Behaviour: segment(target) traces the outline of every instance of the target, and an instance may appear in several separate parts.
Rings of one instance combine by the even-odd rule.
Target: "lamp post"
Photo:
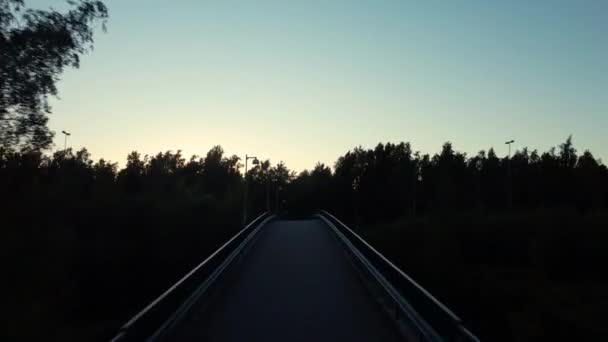
[[[62,132],[64,135],[64,154],[67,149],[67,140],[68,136],[69,136],[72,134],[64,130],[62,130]]]
[[[507,204],[509,209],[513,208],[512,207],[512,184],[511,163],[511,144],[515,142],[513,139],[504,143],[508,145],[508,166],[507,171],[508,175],[507,194]]]
[[[248,184],[247,177],[248,165],[248,161],[249,159],[253,159],[252,163],[255,165],[259,165],[259,160],[254,156],[250,156],[246,155],[245,162],[245,172],[244,176],[245,180],[244,201],[243,208],[243,225],[244,227],[247,223],[247,206]]]
[[[515,142],[514,140],[511,140],[504,143],[508,145],[508,158],[510,161],[511,149],[511,144]]]

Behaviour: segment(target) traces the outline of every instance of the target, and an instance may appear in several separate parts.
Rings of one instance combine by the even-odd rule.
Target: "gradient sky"
[[[352,1],[229,1],[106,0],[110,13],[107,33],[96,35],[95,50],[83,58],[80,70],[68,70],[59,85],[60,99],[52,99],[51,128],[57,132],[64,129],[72,132],[71,145],[76,148],[86,146],[96,159],[103,157],[124,165],[128,152],[135,150],[147,154],[180,149],[189,154],[204,155],[212,145],[221,144],[229,154],[253,154],[276,161],[283,160],[293,169],[311,168],[318,160],[332,165],[337,157],[356,146],[372,147],[381,141],[410,141],[414,149],[429,153],[438,152],[443,142],[452,141],[456,149],[471,154],[494,145],[501,156],[507,153],[504,141],[514,138],[516,147],[527,146],[544,150],[560,143],[571,133],[578,150],[590,149],[598,158],[608,159],[608,1]],[[39,7],[58,6],[56,1],[31,0],[27,3]],[[63,135],[56,135],[56,148],[63,148]]]

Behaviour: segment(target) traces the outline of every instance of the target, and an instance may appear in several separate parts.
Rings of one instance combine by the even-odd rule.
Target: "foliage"
[[[516,341],[607,340],[608,330],[601,320],[608,306],[608,299],[602,294],[608,282],[608,272],[601,266],[608,257],[606,246],[606,213],[580,214],[575,211],[551,209],[528,213],[481,215],[456,214],[446,217],[403,218],[393,222],[369,224],[361,227],[361,232],[368,241],[463,319],[468,327],[483,341]]]
[[[304,171],[289,185],[290,198],[295,201],[292,210],[327,208],[349,221],[358,224],[367,222],[388,221],[403,217],[442,216],[463,213],[485,214],[540,210],[544,208],[571,208],[581,213],[605,209],[608,205],[608,172],[605,166],[588,151],[578,155],[570,137],[558,148],[541,154],[524,148],[515,152],[511,159],[498,157],[493,149],[481,151],[473,157],[467,158],[466,154],[455,151],[451,143],[445,143],[440,152],[432,156],[412,151],[409,143],[391,144],[379,144],[373,149],[366,150],[359,147],[338,158],[333,173],[319,164],[312,172]]]
[[[337,159],[333,173],[320,163],[311,171],[303,171],[291,182],[288,192],[291,213],[302,218],[321,208],[330,210],[349,223],[379,250],[461,316],[482,340],[501,341],[576,340],[606,340],[608,333],[600,319],[608,303],[599,298],[608,281],[608,273],[598,265],[608,258],[605,248],[608,201],[608,169],[587,150],[579,155],[569,136],[564,143],[543,153],[525,148],[515,152],[512,158],[500,158],[492,148],[470,157],[456,151],[451,143],[445,143],[440,152],[431,156],[411,151],[410,144],[379,144],[373,149],[355,148]]]
[[[501,273],[514,271],[511,281],[527,290],[523,300],[543,292],[537,280],[565,295],[574,295],[564,289],[564,276],[603,280],[604,273],[587,270],[585,259],[602,257],[603,232],[598,228],[608,205],[608,169],[588,151],[578,154],[570,138],[558,148],[542,153],[521,149],[510,159],[498,157],[492,148],[470,157],[456,151],[450,143],[444,144],[441,151],[433,156],[412,151],[410,143],[380,144],[372,149],[356,148],[339,157],[333,169],[321,163],[296,175],[283,162],[273,165],[267,160],[255,166],[243,177],[238,156],[226,156],[221,146],[215,146],[203,157],[185,158],[180,151],[168,151],[149,156],[133,151],[120,171],[115,163],[101,159],[94,162],[86,149],[58,151],[49,156],[33,150],[23,151],[0,147],[0,206],[2,250],[13,260],[7,272],[20,275],[18,282],[8,283],[13,294],[6,304],[14,315],[13,328],[4,330],[10,339],[92,340],[109,338],[121,324],[234,234],[241,225],[245,186],[249,194],[249,218],[267,209],[302,218],[318,208],[326,208],[355,226],[381,250],[470,321],[486,338],[500,340],[492,333],[497,325],[511,326],[513,337],[536,336],[520,326],[525,317],[518,314],[501,283],[488,281],[488,277],[508,277]],[[487,316],[489,299],[501,303],[506,309]],[[544,317],[533,303],[525,307],[526,315]],[[528,318],[537,331],[545,328],[545,323]],[[512,185],[513,205],[508,205],[508,186]],[[39,329],[27,329],[32,321],[39,323]],[[563,315],[549,315],[547,319],[565,319]],[[569,317],[573,325],[581,323]]]
[[[108,15],[107,9],[103,2],[90,0],[70,1],[72,7],[67,13],[63,14],[51,9],[46,11],[30,9],[24,10],[24,0],[0,0],[0,146],[6,149],[41,150],[49,147],[52,142],[53,133],[48,129],[47,124],[50,107],[48,101],[48,95],[57,95],[56,84],[65,67],[79,67],[80,56],[92,48],[94,23],[99,20],[104,22]]]
[[[142,156],[136,152],[129,153],[125,167],[119,171],[115,163],[101,159],[95,163],[86,149],[58,151],[49,156],[36,151],[20,152],[0,148],[0,185],[1,249],[13,259],[10,272],[21,275],[16,283],[8,286],[12,295],[7,309],[14,313],[11,328],[4,329],[9,340],[85,340],[108,339],[120,325],[233,235],[240,228],[244,182],[239,170],[239,157],[226,155],[220,146],[211,149],[203,159],[195,156],[185,159],[180,152],[167,151],[151,156]],[[283,175],[290,174],[282,164],[272,169]],[[261,185],[255,179],[250,186],[258,189]],[[37,322],[37,329],[27,329],[32,322]],[[283,185],[287,181],[279,177]],[[251,215],[259,214],[253,209]]]

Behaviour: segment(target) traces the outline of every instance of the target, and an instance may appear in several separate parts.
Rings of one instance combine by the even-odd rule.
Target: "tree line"
[[[376,248],[458,314],[482,340],[503,341],[606,340],[608,332],[597,313],[608,305],[605,300],[588,300],[602,297],[602,290],[608,283],[608,272],[602,266],[608,259],[606,232],[608,218],[608,169],[588,151],[579,154],[569,136],[565,142],[543,153],[523,147],[510,157],[498,157],[493,148],[471,156],[455,151],[451,143],[445,143],[440,152],[432,155],[413,152],[409,143],[385,143],[370,149],[356,148],[339,157],[333,168],[320,163],[311,170],[302,172],[292,180],[285,194],[291,216],[306,217],[320,208],[329,210],[345,221]]]
[[[564,143],[545,152],[523,148],[517,151],[510,157],[498,157],[493,148],[470,157],[463,153],[455,151],[451,143],[445,143],[439,153],[431,155],[413,151],[409,143],[381,143],[371,149],[356,148],[339,157],[333,168],[319,162],[312,170],[301,172],[291,183],[288,195],[290,201],[300,210],[308,211],[320,208],[328,208],[349,221],[363,222],[390,221],[398,218],[459,213],[485,214],[546,209],[568,209],[582,213],[604,209],[608,206],[608,169],[588,151],[579,154],[573,145],[572,138],[568,137]]]
[[[57,151],[50,155],[39,152],[0,148],[0,214],[2,251],[11,259],[8,273],[20,275],[10,287],[14,294],[6,303],[14,314],[6,330],[14,339],[31,338],[86,340],[110,337],[122,323],[172,284],[241,228],[245,185],[238,156],[227,156],[220,146],[215,146],[203,157],[193,156],[188,159],[179,152],[166,151],[147,157],[135,152],[129,154],[124,168],[118,169],[117,164],[103,159],[94,161],[86,149]],[[269,161],[263,161],[248,171],[250,200],[249,219],[253,218],[266,208],[267,180],[277,184],[287,184],[290,173],[282,163],[272,167]],[[26,329],[32,321],[39,323],[39,329]]]
[[[287,217],[308,217],[318,209],[327,209],[354,226],[397,264],[465,313],[484,308],[484,302],[473,295],[464,304],[452,298],[462,298],[457,286],[441,287],[452,274],[453,283],[474,285],[458,279],[454,271],[471,272],[471,265],[487,264],[497,268],[533,266],[551,277],[559,277],[566,266],[570,275],[581,273],[591,245],[601,244],[602,237],[591,233],[598,220],[583,219],[606,211],[608,204],[608,171],[588,150],[579,155],[570,139],[545,153],[520,149],[510,157],[499,158],[492,149],[470,157],[455,151],[449,142],[434,156],[413,152],[409,143],[379,144],[373,149],[355,148],[339,157],[332,168],[321,163],[297,174],[281,162],[274,165],[268,160],[258,162],[244,176],[240,157],[226,154],[219,145],[212,148],[203,156],[184,157],[181,152],[162,152],[148,157],[132,151],[123,169],[105,159],[93,160],[87,149],[57,151],[49,155],[42,152],[0,148],[0,207],[2,247],[12,261],[9,270],[21,276],[7,305],[15,312],[14,336],[23,335],[23,327],[33,320],[53,326],[58,338],[108,338],[122,322],[150,301],[240,229],[246,190],[249,218],[269,209]],[[491,330],[496,318],[479,317],[480,330]],[[536,212],[549,212],[554,220],[537,219]],[[548,222],[563,227],[543,235]],[[527,237],[536,234],[544,238],[535,240]],[[584,275],[597,278],[604,272]],[[28,330],[34,334],[52,330]],[[563,212],[572,213],[564,221]],[[572,226],[580,226],[576,234]]]

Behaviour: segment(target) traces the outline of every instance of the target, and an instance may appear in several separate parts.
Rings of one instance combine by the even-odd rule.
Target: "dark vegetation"
[[[19,153],[0,149],[0,209],[2,250],[9,260],[8,273],[13,275],[5,309],[12,313],[11,326],[3,330],[10,339],[83,340],[110,338],[120,325],[151,301],[233,235],[241,227],[244,184],[238,157],[226,157],[220,146],[211,149],[204,158],[193,157],[186,161],[179,152],[168,152],[142,157],[136,151],[128,155],[126,167],[118,171],[116,164],[102,160],[93,162],[85,149],[73,153],[70,149],[45,156],[37,152]],[[266,181],[276,184],[286,184],[289,173],[282,163],[272,168],[267,160],[248,172],[251,203],[265,203]],[[252,218],[266,208],[251,206],[249,211]],[[29,329],[34,324],[37,329]]]
[[[579,155],[570,139],[545,153],[523,149],[515,152],[511,159],[498,157],[492,148],[473,157],[454,151],[450,143],[444,144],[442,151],[433,156],[412,152],[409,144],[380,144],[373,149],[356,148],[338,159],[333,170],[319,163],[312,171],[305,171],[293,180],[286,195],[291,204],[304,214],[320,207],[332,211],[357,230],[381,251],[462,317],[483,340],[494,341],[576,340],[584,339],[605,340],[608,332],[601,320],[608,307],[608,302],[602,292],[608,283],[608,272],[605,268],[608,221],[608,170],[587,151]]]
[[[608,197],[608,171],[588,151],[578,156],[569,139],[557,149],[544,153],[517,151],[511,160],[497,157],[492,150],[468,159],[445,144],[442,151],[432,157],[411,152],[408,144],[381,144],[371,151],[358,148],[339,158],[333,170],[321,164],[296,176],[283,165],[263,161],[248,171],[250,217],[267,209],[281,211],[292,217],[305,217],[318,208],[327,208],[349,223],[402,268],[463,317],[483,339],[500,341],[551,339],[566,336],[604,337],[606,332],[597,321],[607,306],[601,291],[608,281],[604,267]],[[142,157],[136,152],[131,153],[123,170],[103,159],[93,163],[87,151],[59,151],[50,156],[35,152],[0,151],[2,249],[10,260],[9,273],[18,275],[11,284],[8,309],[15,313],[10,337],[90,340],[110,337],[117,327],[235,233],[241,227],[244,184],[238,156],[226,157],[220,146],[212,148],[204,158],[183,158],[179,151]],[[511,203],[507,186],[510,182],[514,191]],[[33,322],[41,329],[23,329]],[[509,162],[513,181],[508,181]]]
[[[65,67],[79,67],[80,55],[92,49],[94,24],[100,20],[104,25],[108,15],[106,6],[100,1],[87,0],[69,1],[72,7],[67,13],[61,13],[54,10],[44,10],[24,9],[24,0],[0,0],[0,146],[33,150],[45,149],[51,145],[53,134],[47,127],[48,116],[51,110],[48,101],[48,96],[57,94],[56,83]]]
[[[65,67],[78,67],[80,56],[92,48],[94,23],[107,19],[107,10],[101,1],[73,1],[69,12],[25,10],[23,0],[0,0],[0,241],[4,264],[3,308],[10,316],[1,331],[5,340],[100,340],[110,338],[120,325],[241,228],[244,190],[249,189],[249,217],[271,208],[291,217],[304,217],[323,207],[347,222],[462,317],[484,341],[606,340],[608,333],[602,321],[608,304],[603,292],[608,283],[605,266],[608,219],[608,170],[587,151],[579,155],[569,139],[557,148],[543,153],[522,148],[510,158],[499,158],[492,149],[470,157],[455,151],[447,142],[439,154],[431,156],[412,151],[409,143],[379,145],[373,149],[356,148],[338,159],[333,168],[320,164],[296,176],[282,163],[273,167],[267,160],[252,168],[243,179],[239,157],[226,157],[220,147],[213,147],[204,158],[185,159],[179,151],[147,156],[131,153],[123,170],[107,160],[93,161],[86,149],[58,151],[49,156],[53,133],[47,128],[48,96],[57,94],[55,84]]]

